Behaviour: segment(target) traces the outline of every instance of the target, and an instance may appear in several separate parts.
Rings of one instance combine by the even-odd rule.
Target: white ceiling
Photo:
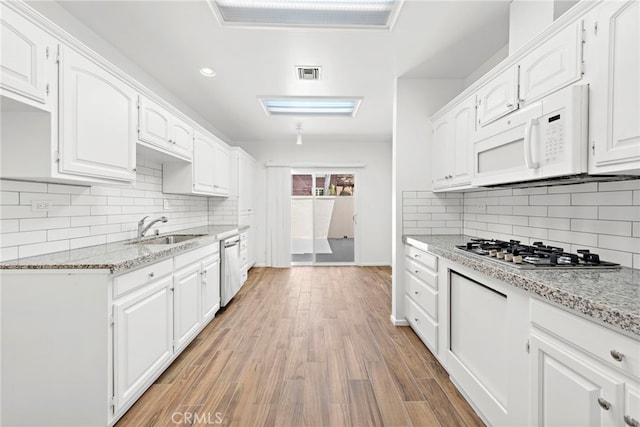
[[[205,0],[193,1],[59,1],[63,7],[158,81],[222,133],[221,137],[232,143],[267,141],[272,142],[295,141],[296,123],[302,123],[305,141],[390,141],[392,132],[393,90],[395,77],[432,78],[465,78],[508,41],[509,0],[439,1],[405,0],[392,31],[304,29],[298,28],[242,28],[220,25]],[[363,96],[363,101],[356,118],[312,118],[268,117],[256,99],[265,95],[294,96]],[[294,70],[295,65],[321,65],[323,74],[322,81],[297,81]],[[198,71],[206,65],[218,72],[215,78],[204,78]]]

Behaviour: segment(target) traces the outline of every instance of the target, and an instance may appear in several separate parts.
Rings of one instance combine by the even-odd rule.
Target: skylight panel
[[[321,27],[390,28],[400,6],[401,0],[252,0],[208,0],[215,14],[222,23],[229,24],[281,26],[312,26]]]
[[[269,115],[308,116],[337,117],[354,117],[361,102],[361,98],[330,98],[318,97],[314,98],[306,97],[265,97],[259,99],[265,111]]]

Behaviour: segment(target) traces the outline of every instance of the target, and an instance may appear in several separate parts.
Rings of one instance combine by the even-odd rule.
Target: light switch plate
[[[170,210],[170,203],[168,199],[163,199],[163,206],[164,210]]]

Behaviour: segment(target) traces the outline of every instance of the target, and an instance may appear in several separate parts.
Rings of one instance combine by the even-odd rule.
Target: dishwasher
[[[220,252],[222,257],[221,261],[220,278],[220,306],[224,308],[240,289],[240,271],[239,258],[240,240],[239,235],[235,235],[221,241],[221,248]]]

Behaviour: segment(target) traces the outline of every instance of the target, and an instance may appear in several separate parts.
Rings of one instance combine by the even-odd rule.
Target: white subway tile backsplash
[[[596,219],[598,216],[598,207],[594,206],[550,206],[548,209],[548,216],[551,217],[569,218],[592,219]]]
[[[631,222],[619,221],[591,220],[577,219],[571,219],[571,231],[578,231],[602,234],[625,236],[630,236],[632,231],[632,226]]]
[[[529,196],[529,201],[530,205],[544,205],[548,206],[557,205],[571,205],[571,194],[554,194],[552,195],[533,195]]]
[[[3,233],[0,242],[0,247],[5,247],[16,246],[24,244],[28,244],[46,241],[46,231],[31,231],[29,232],[25,232]]]
[[[29,219],[31,218],[20,219],[20,231],[25,231],[44,230],[60,228],[67,228],[71,226],[71,222],[69,217],[53,217],[51,218],[43,218]]]
[[[640,268],[640,180],[636,180],[515,189],[471,190],[463,193],[463,205],[460,213],[461,233],[490,238],[515,239],[530,243],[537,240],[575,252],[578,248],[587,248],[601,255],[601,259],[619,263],[625,266]],[[447,220],[447,227],[425,227],[420,230],[425,234],[433,234],[451,230],[446,228],[452,224],[459,224],[454,220]],[[432,213],[432,221],[441,218],[433,208],[440,206],[419,206],[417,212]],[[441,194],[433,196],[434,204],[441,204],[443,199]],[[484,202],[485,212],[478,211],[478,204]],[[413,234],[420,234],[417,228],[411,228]],[[403,208],[410,207],[404,200]],[[417,213],[405,210],[404,214]],[[421,190],[416,190],[415,194],[422,194]],[[406,192],[413,197],[413,192]]]
[[[20,205],[19,200],[20,200],[18,191],[17,192],[0,191],[0,205]]]
[[[170,222],[160,227],[153,227],[150,233],[157,228],[162,232],[206,225],[214,218],[209,216],[208,198],[162,193],[160,164],[141,160],[143,166],[139,163],[137,176],[140,181],[135,188],[127,188],[96,186],[92,187],[0,180],[1,201],[13,204],[0,203],[0,241],[3,247],[0,253],[0,261],[72,249],[109,242],[114,242],[135,238],[137,231],[137,223],[144,215],[157,216],[166,215]],[[47,211],[32,211],[31,200],[50,200],[54,205]],[[237,199],[230,204],[224,199],[219,199],[233,216],[237,211]],[[167,198],[172,209],[165,211],[162,204]]]
[[[25,244],[18,247],[18,257],[22,258],[39,255],[69,250],[70,247],[69,240],[60,240],[58,241],[46,242],[35,244]]]
[[[571,205],[597,205],[599,206],[604,205],[619,205],[617,206],[631,205],[633,201],[633,195],[632,191],[608,191],[606,192],[571,194]]]

